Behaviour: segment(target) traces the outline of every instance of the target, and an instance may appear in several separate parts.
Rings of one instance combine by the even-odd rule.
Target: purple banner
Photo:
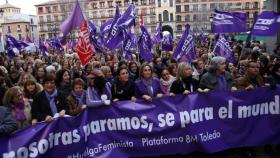
[[[253,90],[232,92],[228,91],[211,91],[205,94],[198,93],[194,93],[187,95],[180,95],[173,97],[164,97],[160,99],[155,99],[150,103],[139,100],[136,102],[126,101],[113,103],[113,105],[90,109],[85,111],[77,117],[68,117],[54,120],[50,123],[43,123],[24,129],[13,135],[4,137],[0,137],[0,156],[4,158],[17,157],[65,157],[69,158],[80,157],[113,157],[154,156],[173,154],[187,154],[196,150],[209,153],[236,147],[249,146],[280,143],[280,128],[279,124],[280,118],[279,102],[280,88],[272,90],[268,87]]]
[[[228,12],[215,10],[215,15],[213,19],[213,32],[216,33],[228,33],[241,32],[245,32],[247,31],[246,26],[246,22],[247,18],[246,17],[246,13],[238,12]],[[236,27],[237,26],[239,27]]]

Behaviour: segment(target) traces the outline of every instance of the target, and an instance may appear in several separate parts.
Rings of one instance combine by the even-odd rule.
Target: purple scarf
[[[145,79],[142,80],[143,83],[147,89],[149,96],[153,96],[154,92],[153,94],[153,89],[152,85],[153,81],[153,78],[151,78],[147,80]]]
[[[55,101],[55,97],[57,96],[57,90],[56,89],[51,93],[53,94],[49,94],[49,93],[45,91],[46,96],[49,102],[52,113],[54,116],[57,112],[57,109]]]
[[[13,107],[15,114],[14,112],[15,116],[15,119],[19,121],[25,121],[26,119],[26,115],[25,117],[24,110],[25,106],[24,102],[22,102],[16,105],[13,105]]]
[[[83,101],[84,96],[84,92],[81,92],[83,93],[79,95],[74,91],[72,89],[72,94],[76,99],[78,102],[78,106],[82,106],[84,104]]]

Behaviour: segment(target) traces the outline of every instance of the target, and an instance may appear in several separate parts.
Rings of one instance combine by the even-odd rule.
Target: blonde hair
[[[176,76],[177,80],[181,80],[183,78],[185,69],[189,68],[190,69],[192,70],[191,64],[190,66],[189,64],[185,62],[182,62],[178,64],[177,73],[177,78]]]
[[[8,89],[5,94],[3,98],[3,104],[6,106],[10,107],[10,104],[13,99],[13,97],[15,97],[18,91],[22,91],[21,90],[19,86],[15,86],[13,87]]]

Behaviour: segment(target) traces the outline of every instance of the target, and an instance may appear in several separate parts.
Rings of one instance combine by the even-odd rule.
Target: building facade
[[[143,16],[144,20],[144,24],[147,28],[149,32],[154,33],[160,21],[161,23],[162,21],[163,31],[169,31],[172,35],[179,36],[184,32],[186,22],[190,24],[193,31],[198,32],[202,30],[210,32],[211,28],[211,24],[210,19],[213,15],[214,9],[229,11],[246,11],[248,19],[248,28],[252,25],[254,18],[262,10],[263,4],[263,0],[79,0],[80,4],[84,12],[84,16],[91,20],[99,27],[107,20],[114,17],[115,11],[115,6],[118,5],[122,14],[130,3],[134,3],[137,7],[136,11],[138,17]],[[56,0],[36,5],[37,10],[37,14],[39,21],[40,35],[46,38],[50,37],[55,33],[60,33],[59,26],[72,11],[75,0]],[[135,32],[139,32],[138,22],[139,24],[139,18],[136,19],[137,26]],[[77,31],[73,34],[77,36]]]
[[[239,11],[246,12],[247,16],[247,27],[249,28],[252,26],[254,19],[257,15],[257,14],[261,12],[263,7],[263,0],[176,0],[176,32],[177,34],[181,34],[184,29],[185,24],[188,23],[191,25],[191,29],[195,32],[204,31],[211,31],[211,18],[213,15],[214,10],[217,9],[223,11]]]
[[[156,0],[79,0],[81,8],[82,8],[84,15],[88,19],[93,21],[95,25],[99,27],[105,22],[109,19],[114,17],[115,11],[115,6],[118,5],[121,13],[124,13],[130,3],[134,3],[137,7],[136,8],[137,15],[135,33],[139,32],[139,17],[143,16],[145,26],[146,26],[149,32],[155,32],[156,28],[158,24],[156,9]],[[56,1],[51,1],[44,3],[36,5],[35,6],[37,9],[37,14],[39,21],[39,26],[40,36],[44,38],[50,38],[54,34],[61,34],[59,26],[67,17],[71,12],[74,6],[75,0],[54,0]],[[74,37],[78,35],[75,30]]]
[[[2,24],[2,30],[4,35],[11,35],[15,37],[20,40],[24,40],[27,36],[32,40],[34,41],[38,41],[39,40],[39,36],[37,26],[38,25],[37,18],[35,15],[17,14],[12,15],[14,16],[10,16],[5,18],[3,23]]]

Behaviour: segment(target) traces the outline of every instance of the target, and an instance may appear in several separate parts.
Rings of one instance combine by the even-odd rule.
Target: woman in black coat
[[[200,82],[192,77],[193,70],[192,72],[192,67],[188,64],[184,62],[183,62],[178,65],[177,79],[172,83],[170,90],[170,93],[177,94],[188,94],[197,90],[198,90],[199,83]]]
[[[55,114],[59,113],[60,116],[64,116],[65,113],[69,114],[68,113],[69,106],[67,104],[65,96],[59,92],[57,90],[55,86],[55,78],[53,75],[49,74],[45,76],[43,83],[44,90],[37,95],[34,100],[32,104],[31,115],[32,113],[32,123],[33,125],[37,123],[38,122],[44,121],[51,122]]]
[[[135,95],[135,85],[134,81],[132,81],[129,77],[129,72],[128,68],[126,68],[122,67],[117,70],[117,79],[113,85],[112,86],[112,97],[113,101],[124,100],[136,100]]]

